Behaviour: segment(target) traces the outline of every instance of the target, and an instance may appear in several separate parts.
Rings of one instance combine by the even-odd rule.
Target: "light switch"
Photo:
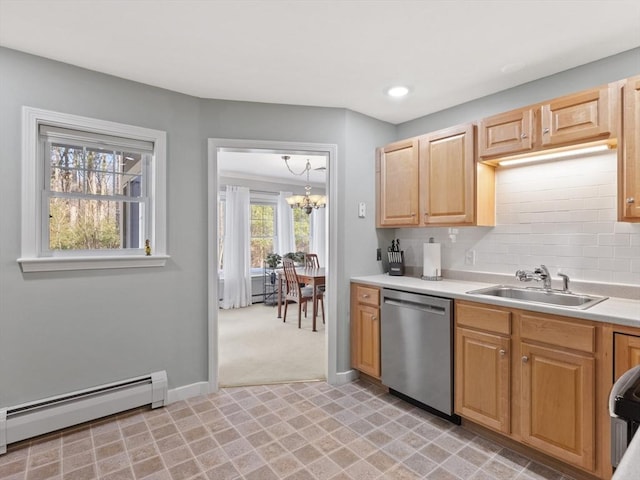
[[[366,206],[365,202],[360,202],[358,206],[358,217],[361,218],[365,218],[366,214]]]

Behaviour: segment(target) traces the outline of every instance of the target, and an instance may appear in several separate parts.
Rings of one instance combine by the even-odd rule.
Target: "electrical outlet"
[[[468,265],[475,265],[476,261],[476,251],[472,249],[470,249],[466,251],[465,256],[465,264]]]
[[[376,253],[376,259],[377,261],[381,261],[382,260],[381,249],[382,248],[377,248]]]

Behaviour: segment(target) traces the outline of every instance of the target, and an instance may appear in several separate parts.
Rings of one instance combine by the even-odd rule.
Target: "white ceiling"
[[[286,153],[290,158],[288,162],[293,174],[288,170],[281,153],[272,153],[256,151],[240,152],[225,151],[218,154],[218,169],[220,174],[225,176],[253,180],[271,182],[280,182],[292,185],[307,185],[307,177],[305,171],[307,159],[312,167],[309,173],[309,185],[319,187],[324,187],[326,180],[326,171],[327,163],[325,155],[303,155],[291,153]]]
[[[545,76],[640,46],[640,0],[189,0],[0,0],[0,45],[144,83],[203,98],[208,98],[346,108],[396,124]],[[410,96],[394,101],[384,95],[385,88],[400,83],[410,86]]]

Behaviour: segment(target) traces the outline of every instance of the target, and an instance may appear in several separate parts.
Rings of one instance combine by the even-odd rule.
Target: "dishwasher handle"
[[[409,308],[436,314],[441,315],[446,315],[446,309],[442,307],[428,304],[424,303],[420,303],[407,300],[401,300],[385,298],[384,300],[384,304],[403,308]]]

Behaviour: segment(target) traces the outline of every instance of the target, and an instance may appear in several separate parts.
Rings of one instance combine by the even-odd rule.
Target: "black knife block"
[[[404,259],[404,252],[402,251],[398,253],[400,253],[401,261],[397,262],[389,261],[389,272],[388,272],[390,276],[404,276],[405,272]]]

